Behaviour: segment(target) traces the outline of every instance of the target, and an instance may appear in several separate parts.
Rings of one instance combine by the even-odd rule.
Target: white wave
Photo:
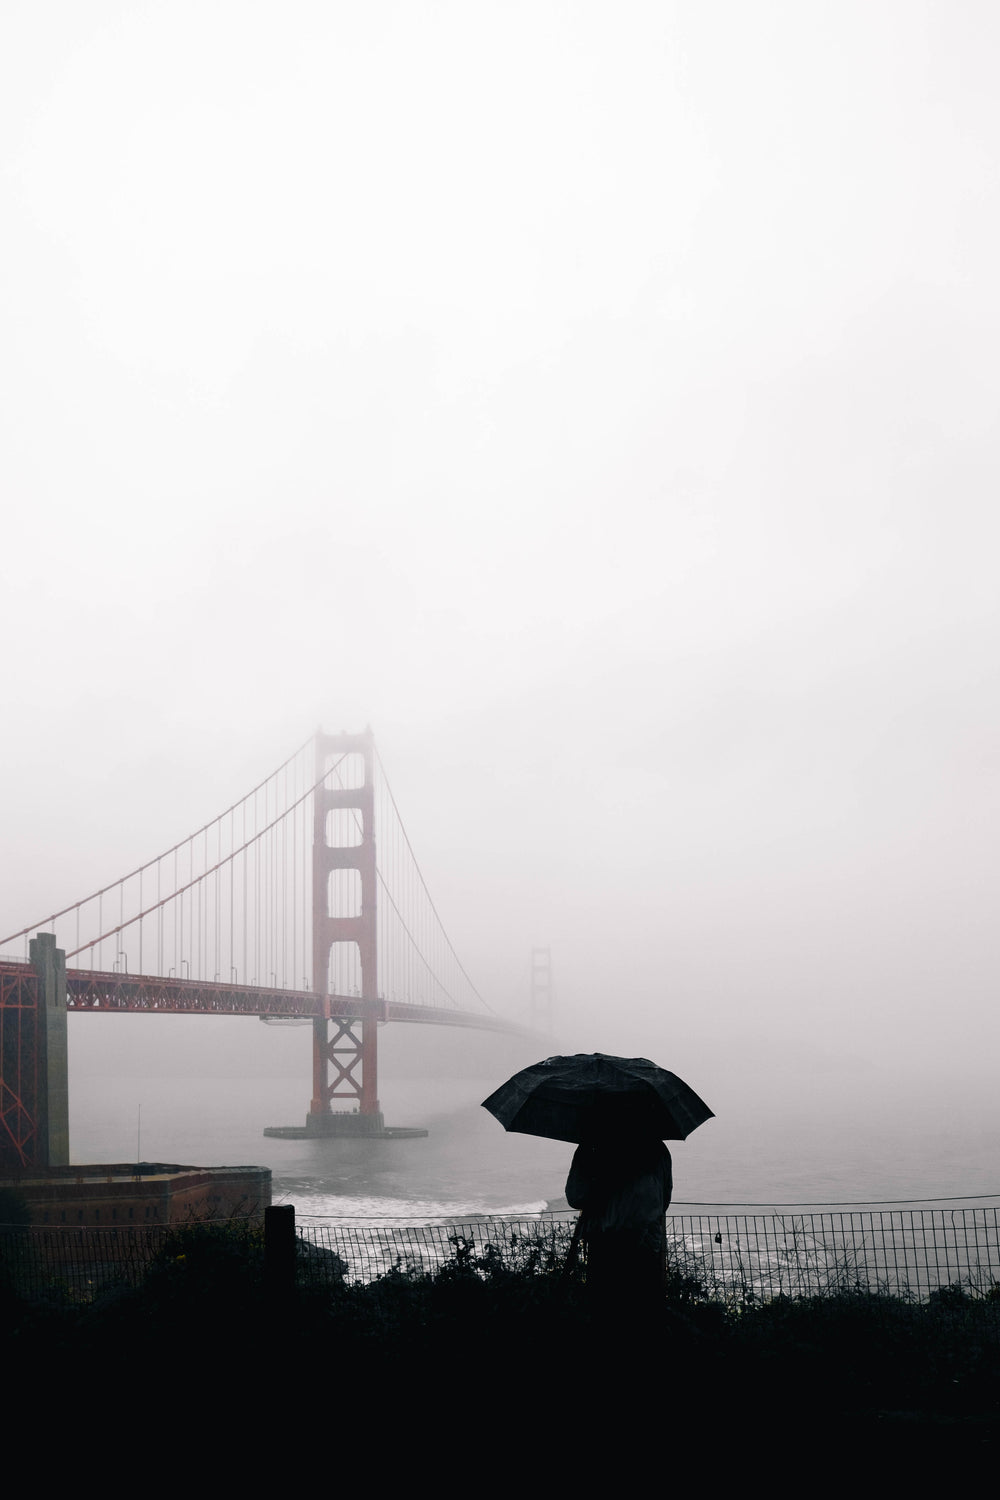
[[[344,1226],[385,1225],[410,1225],[417,1226],[496,1217],[533,1217],[546,1212],[547,1203],[545,1199],[522,1203],[513,1203],[499,1208],[480,1199],[444,1200],[391,1198],[332,1194],[307,1188],[300,1191],[291,1186],[277,1201],[293,1204],[299,1219],[331,1221]]]

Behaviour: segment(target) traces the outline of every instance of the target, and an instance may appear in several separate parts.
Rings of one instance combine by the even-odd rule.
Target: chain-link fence
[[[1000,1209],[991,1207],[850,1210],[782,1215],[669,1215],[667,1222],[671,1245],[670,1260],[678,1271],[696,1278],[714,1299],[742,1303],[861,1290],[924,1300],[933,1291],[958,1284],[974,1296],[1000,1295]]]
[[[970,1296],[1000,1299],[1000,1207],[979,1206],[955,1208],[877,1209],[780,1215],[670,1214],[667,1219],[668,1268],[674,1283],[690,1295],[736,1305],[860,1290],[922,1300],[944,1288],[959,1286]],[[397,1221],[355,1223],[301,1217],[297,1224],[297,1275],[301,1285],[365,1284],[389,1273],[430,1274],[459,1257],[482,1263],[482,1271],[501,1268],[540,1275],[562,1269],[572,1244],[577,1215],[557,1214],[526,1218],[488,1217],[426,1225]],[[155,1261],[176,1252],[176,1235],[196,1232],[199,1225],[116,1230],[19,1228],[0,1233],[0,1275],[19,1294],[88,1301],[112,1285],[139,1285]],[[199,1226],[244,1239],[246,1255],[264,1255],[264,1235],[261,1225],[232,1220],[224,1226]]]
[[[327,1220],[299,1220],[299,1276],[319,1281],[332,1274],[352,1282],[369,1282],[390,1272],[432,1273],[459,1256],[490,1259],[496,1266],[526,1273],[541,1273],[562,1269],[571,1245],[577,1216],[573,1214],[525,1218],[487,1217],[429,1225],[402,1223],[343,1225]]]
[[[709,1298],[733,1304],[767,1300],[780,1296],[812,1296],[857,1289],[922,1299],[940,1287],[960,1284],[974,1295],[1000,1295],[1000,1210],[994,1206],[948,1209],[875,1210],[784,1215],[667,1215],[668,1271]],[[348,1281],[369,1281],[391,1270],[433,1271],[455,1256],[457,1244],[468,1244],[478,1257],[488,1250],[510,1269],[551,1270],[563,1262],[571,1244],[576,1214],[523,1219],[491,1218],[427,1226],[392,1224],[344,1226],[327,1220],[300,1220],[298,1231],[317,1267],[339,1260]]]

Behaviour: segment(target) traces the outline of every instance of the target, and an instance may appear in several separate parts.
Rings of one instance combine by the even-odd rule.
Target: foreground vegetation
[[[326,1264],[320,1285],[303,1250],[295,1285],[268,1275],[261,1237],[200,1228],[173,1235],[138,1287],[115,1287],[81,1305],[53,1285],[46,1295],[24,1295],[8,1275],[0,1288],[0,1310],[8,1361],[26,1391],[45,1389],[56,1370],[63,1388],[113,1388],[154,1401],[176,1391],[180,1369],[185,1400],[252,1399],[270,1417],[287,1416],[318,1395],[324,1403],[347,1393],[360,1430],[390,1403],[394,1431],[425,1439],[432,1423],[446,1447],[504,1430],[515,1440],[559,1441],[589,1422],[667,1425],[679,1436],[709,1418],[733,1440],[785,1444],[808,1437],[904,1449],[919,1448],[991,1449],[1000,1436],[1000,1300],[952,1286],[919,1303],[857,1287],[822,1296],[741,1305],[713,1299],[688,1267],[673,1270],[662,1304],[637,1316],[599,1316],[588,1301],[584,1267],[568,1268],[543,1244],[480,1250],[456,1236],[452,1259],[432,1273],[400,1264],[368,1285],[350,1285],[341,1266]]]

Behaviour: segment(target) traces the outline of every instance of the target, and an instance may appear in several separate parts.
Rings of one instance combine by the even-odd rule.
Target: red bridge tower
[[[307,1121],[308,1134],[382,1135],[385,1127],[377,1095],[377,1027],[386,1017],[384,1002],[379,1000],[377,965],[377,887],[374,821],[374,739],[370,728],[358,735],[317,733],[313,852],[313,986],[322,998],[323,1015],[313,1021],[313,1093]],[[337,944],[355,944],[360,972],[360,997],[330,994],[330,962],[332,950]],[[331,913],[331,876],[335,870],[358,872],[359,908],[349,914]],[[330,758],[340,756],[364,767],[360,784],[330,787],[327,783]],[[330,844],[330,814],[339,810],[349,811],[360,841]],[[331,1106],[333,1100],[351,1100],[353,1108],[334,1112]],[[348,827],[348,820],[335,818],[333,826]]]

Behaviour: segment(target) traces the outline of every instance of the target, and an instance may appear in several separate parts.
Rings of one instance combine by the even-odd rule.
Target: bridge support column
[[[65,951],[57,948],[55,934],[41,933],[30,940],[29,957],[38,977],[39,1002],[37,1040],[38,1086],[38,1164],[52,1166],[69,1165],[68,1052]]]
[[[313,879],[313,987],[321,998],[322,1014],[313,1021],[313,1088],[305,1129],[273,1126],[264,1133],[289,1138],[338,1136],[403,1138],[427,1135],[424,1129],[384,1126],[377,1086],[378,1024],[386,1019],[386,1006],[379,996],[377,965],[377,882],[374,816],[374,739],[370,728],[359,735],[317,733],[314,799]],[[360,978],[360,985],[350,981],[351,994],[340,993],[330,985],[331,955],[334,947],[354,948],[353,964],[337,964],[337,975],[351,971]],[[347,775],[339,775],[338,766],[347,761]],[[331,843],[331,814],[335,838]]]
[[[377,1019],[379,1008],[377,965],[377,889],[374,818],[374,740],[370,728],[359,735],[317,735],[313,854],[313,944],[314,986],[324,998],[326,1014],[313,1023],[313,1092],[306,1128],[318,1134],[380,1134],[384,1128],[377,1092]],[[354,1013],[344,1016],[344,997],[335,995],[337,1016],[331,1017],[330,959],[334,945],[353,945],[360,974],[360,995]],[[339,871],[349,876],[339,883],[335,903],[331,903],[331,879]],[[333,1100],[349,1100],[349,1109],[333,1110]],[[330,814],[340,814],[335,820],[334,841],[330,842]],[[347,763],[345,776],[338,773],[338,759]]]
[[[553,1036],[553,987],[551,953],[549,948],[533,947],[532,952],[530,1025],[537,1031]]]
[[[313,1025],[313,1096],[307,1118],[307,1132],[318,1135],[382,1135],[385,1129],[384,1120],[374,1088],[377,1063],[377,1019],[337,1019],[316,1020]],[[358,1101],[346,1110],[335,1111],[330,1103],[335,1099]],[[330,1080],[331,1069],[336,1076]]]

